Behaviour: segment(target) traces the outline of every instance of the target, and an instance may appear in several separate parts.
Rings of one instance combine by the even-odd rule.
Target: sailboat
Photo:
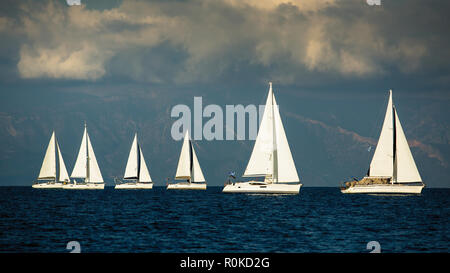
[[[278,106],[276,102],[272,87],[272,83],[269,81],[269,91],[261,123],[251,156],[245,171],[243,177],[264,177],[264,181],[235,182],[226,184],[223,190],[224,193],[260,193],[283,194],[298,194],[301,186],[297,171],[292,156],[281,119]]]
[[[57,141],[55,135],[54,130],[48,145],[40,171],[37,182],[31,186],[34,188],[46,189],[53,188],[62,188],[64,183],[69,181],[69,177],[62,156],[59,145]],[[44,181],[46,182],[39,182],[39,180]]]
[[[186,131],[178,163],[175,179],[178,180],[185,180],[185,182],[172,183],[167,185],[167,189],[194,190],[206,190],[206,183],[198,160],[191,140],[188,131]]]
[[[136,133],[130,150],[130,151],[126,167],[125,169],[124,180],[130,180],[132,181],[116,184],[115,189],[153,189],[153,183],[148,170],[143,154],[141,147],[138,142]]]
[[[72,178],[81,178],[85,180],[82,182],[78,182],[74,179],[72,183],[65,185],[63,185],[63,189],[78,189],[82,190],[87,189],[104,189],[105,185],[98,165],[94,151],[92,147],[90,139],[87,130],[86,122],[85,124],[84,133],[75,165],[71,175]]]
[[[393,103],[392,94],[392,90],[390,90],[388,103],[384,121],[378,142],[366,176],[362,180],[358,181],[346,182],[345,186],[341,187],[341,193],[398,194],[420,194],[425,185],[422,180],[412,155],[398,116],[397,111]]]

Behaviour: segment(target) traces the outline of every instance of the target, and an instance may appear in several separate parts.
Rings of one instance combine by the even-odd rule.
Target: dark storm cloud
[[[17,71],[18,77],[26,79],[42,78],[59,79],[95,80],[117,76],[139,81],[180,84],[184,83],[222,81],[229,78],[245,79],[250,75],[262,79],[270,78],[279,83],[294,84],[298,82],[321,82],[338,78],[349,79],[371,79],[393,74],[406,75],[430,75],[435,81],[448,82],[449,42],[447,32],[449,3],[445,1],[383,1],[381,7],[367,5],[363,0],[344,1],[285,1],[281,0],[247,1],[224,0],[220,1],[131,1],[116,2],[111,7],[91,9],[88,5],[68,7],[63,1],[8,3],[13,6],[11,14],[2,13],[0,19],[0,31],[10,40],[9,45],[2,45],[2,56],[6,50],[15,52],[4,57],[11,71]]]

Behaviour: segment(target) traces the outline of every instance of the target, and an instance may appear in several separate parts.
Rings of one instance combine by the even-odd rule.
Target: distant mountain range
[[[113,176],[122,177],[133,135],[137,131],[150,173],[156,185],[165,185],[167,178],[173,179],[182,142],[173,141],[170,134],[172,123],[176,120],[170,117],[170,110],[174,105],[182,103],[192,105],[193,96],[203,95],[205,104],[261,104],[265,101],[266,89],[233,96],[225,92],[219,92],[157,91],[96,93],[77,91],[20,91],[1,95],[0,130],[0,185],[31,185],[37,176],[52,130],[55,130],[69,174],[72,170],[82,137],[83,123],[87,121],[88,129],[98,162],[107,185],[113,185]],[[381,95],[375,101],[372,96],[350,97],[333,100],[325,97],[302,97],[296,92],[287,90],[276,94],[288,139],[300,178],[305,186],[339,186],[340,182],[365,175],[376,144],[383,117],[384,106]],[[398,105],[399,114],[419,170],[425,183],[430,187],[449,187],[450,137],[447,103],[437,100],[426,101],[405,97],[397,98],[393,97]],[[214,186],[222,186],[230,170],[242,175],[248,161],[254,141],[195,141],[198,157],[208,184]]]

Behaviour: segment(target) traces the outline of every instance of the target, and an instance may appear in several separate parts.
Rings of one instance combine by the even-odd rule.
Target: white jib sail
[[[275,97],[273,94],[274,108],[274,115],[276,138],[277,160],[276,159],[277,167],[276,165],[277,174],[275,182],[299,182],[299,179],[297,171],[290,149],[284,129],[281,119],[278,106],[275,99]]]
[[[189,133],[190,132],[186,131],[180,155],[176,173],[175,179],[190,179],[191,177],[191,159],[190,148]]]
[[[64,162],[60,149],[59,144],[56,140],[57,152],[58,152],[59,166],[59,181],[62,182],[71,180],[69,178],[69,176]]]
[[[273,118],[273,96],[272,85],[270,84],[269,91],[263,115],[256,140],[254,146],[251,156],[245,171],[243,177],[249,177],[264,176],[273,175],[273,170],[274,138],[273,129],[274,123]]]
[[[394,157],[393,152],[393,125],[392,96],[392,92],[390,89],[389,95],[389,99],[387,107],[386,114],[376,149],[370,165],[369,176],[376,177],[392,177],[393,173],[393,161]]]
[[[142,150],[139,145],[140,159],[140,165],[139,182],[152,182],[152,180],[150,176],[150,174],[146,165],[145,160],[143,155]]]
[[[130,151],[125,171],[124,178],[125,179],[138,179],[139,175],[138,172],[138,156],[139,158],[138,149],[137,139],[137,135],[136,133],[130,150]]]
[[[89,182],[96,183],[104,183],[101,173],[100,169],[98,165],[94,151],[88,134],[87,135],[88,145],[89,165]]]
[[[417,182],[422,182],[422,180],[409,147],[407,140],[399,120],[398,115],[394,108],[395,113],[396,131],[396,175],[393,180],[398,183]]]
[[[193,163],[192,170],[192,175],[191,173],[192,181],[195,182],[205,182],[205,178],[204,177],[198,160],[193,146],[191,142],[192,158],[193,158],[192,163]]]
[[[56,177],[56,167],[55,146],[55,133],[53,132],[47,148],[38,178],[38,179],[42,180],[55,179]]]
[[[77,158],[74,168],[72,172],[71,177],[76,178],[86,178],[87,172],[86,165],[87,167],[86,160],[87,155],[86,142],[87,130],[85,127],[83,135],[82,140]]]

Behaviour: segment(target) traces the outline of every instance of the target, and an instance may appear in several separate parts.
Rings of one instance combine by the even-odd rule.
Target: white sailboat
[[[125,169],[124,180],[131,180],[128,182],[120,183],[115,185],[115,189],[153,189],[153,183],[148,170],[143,154],[141,147],[137,140],[137,133],[135,135],[130,151],[126,167]]]
[[[185,180],[185,182],[173,183],[167,185],[167,189],[194,190],[206,190],[206,183],[198,160],[191,140],[188,131],[186,131],[180,155],[177,169],[175,179],[178,180]]]
[[[223,190],[224,193],[266,193],[289,194],[298,194],[302,185],[300,182],[285,133],[278,108],[272,88],[272,84],[270,81],[269,86],[269,91],[261,123],[252,153],[243,177],[264,177],[264,181],[253,181],[228,183]]]
[[[53,131],[51,138],[49,142],[43,162],[40,171],[37,182],[31,186],[34,188],[44,189],[55,188],[63,188],[63,183],[67,183],[69,181],[69,177],[62,156],[59,146],[55,136],[55,132]],[[39,182],[39,180],[44,181],[46,182]]]
[[[366,177],[359,181],[347,182],[345,186],[341,188],[341,193],[363,193],[386,194],[420,194],[425,185],[422,180],[412,155],[395,107],[392,98],[392,90],[390,90],[388,103],[385,118],[377,145]]]
[[[78,189],[82,190],[87,189],[104,189],[105,184],[102,177],[91,143],[89,136],[87,132],[87,127],[85,122],[84,133],[79,151],[75,165],[71,175],[72,178],[81,178],[85,180],[82,182],[78,182],[74,179],[72,183],[65,185],[63,185],[63,189]]]

